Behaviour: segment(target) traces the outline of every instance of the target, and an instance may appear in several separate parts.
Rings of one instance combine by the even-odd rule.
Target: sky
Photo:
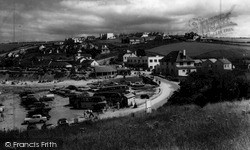
[[[15,20],[15,40],[18,41],[39,41],[62,40],[68,37],[90,35],[99,35],[99,33],[105,33],[109,32],[118,33],[145,32],[157,31],[172,34],[182,34],[189,31],[189,20],[200,17],[203,18],[209,18],[218,15],[220,12],[220,0],[0,0],[0,42],[6,42],[13,41],[13,24]],[[240,37],[250,37],[250,0],[221,0],[221,8],[222,12],[227,12],[234,6],[230,19],[238,25],[234,27],[234,31],[227,36]],[[15,4],[15,19],[13,14],[14,10],[14,2]]]

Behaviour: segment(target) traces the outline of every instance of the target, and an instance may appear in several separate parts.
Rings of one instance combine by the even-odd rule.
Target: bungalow
[[[111,66],[94,66],[94,71],[92,73],[95,77],[102,76],[113,76],[117,75],[117,69],[115,67]]]
[[[219,70],[232,70],[233,68],[233,66],[231,62],[227,59],[223,58],[224,59],[218,59],[214,64],[214,69]]]

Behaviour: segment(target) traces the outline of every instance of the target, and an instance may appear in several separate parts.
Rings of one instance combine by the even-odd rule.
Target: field
[[[221,44],[209,43],[189,42],[182,42],[180,43],[176,43],[162,46],[147,50],[148,53],[153,53],[161,55],[167,55],[169,52],[174,51],[186,50],[187,55],[194,57],[200,56],[201,57],[209,56],[210,58],[212,57],[219,58],[217,57],[236,58],[242,58],[244,53],[245,55],[246,53],[246,57],[250,57],[250,46],[245,46],[229,45]]]
[[[50,141],[57,141],[59,148],[68,150],[73,149],[100,149],[104,150],[121,149],[167,149],[171,150],[188,149],[196,150],[207,149],[247,150],[250,146],[250,141],[249,114],[243,113],[246,109],[249,101],[244,101],[240,102],[227,102],[215,104],[208,104],[206,107],[202,108],[192,105],[184,106],[172,106],[164,107],[148,115],[142,113],[126,117],[103,120],[94,122],[90,121],[68,128],[60,128],[52,130],[22,132],[16,131],[0,132],[0,138],[6,137],[0,140],[3,142],[10,139],[14,140],[21,137],[26,142],[32,142],[46,139]]]
[[[12,51],[14,49],[22,46],[24,44],[0,44],[0,54]]]
[[[250,42],[250,38],[214,38],[215,40],[224,41],[232,42],[237,43],[249,43]]]

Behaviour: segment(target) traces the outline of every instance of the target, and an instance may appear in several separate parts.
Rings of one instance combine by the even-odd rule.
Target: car
[[[56,126],[52,124],[48,124],[44,123],[41,128],[42,130],[49,129],[54,129]]]
[[[66,118],[62,118],[58,120],[58,123],[57,121],[58,126],[69,126],[69,123],[67,119]]]
[[[41,114],[37,114],[35,115],[34,115],[30,118],[28,117],[24,119],[24,122],[28,124],[31,123],[43,123],[47,121],[47,117],[43,117]]]
[[[142,87],[146,85],[144,84],[139,82],[135,82],[134,84],[133,82],[131,86],[134,87]]]

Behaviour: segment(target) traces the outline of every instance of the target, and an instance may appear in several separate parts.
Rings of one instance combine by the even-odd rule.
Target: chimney
[[[186,50],[184,48],[183,52],[183,56],[186,56]]]

